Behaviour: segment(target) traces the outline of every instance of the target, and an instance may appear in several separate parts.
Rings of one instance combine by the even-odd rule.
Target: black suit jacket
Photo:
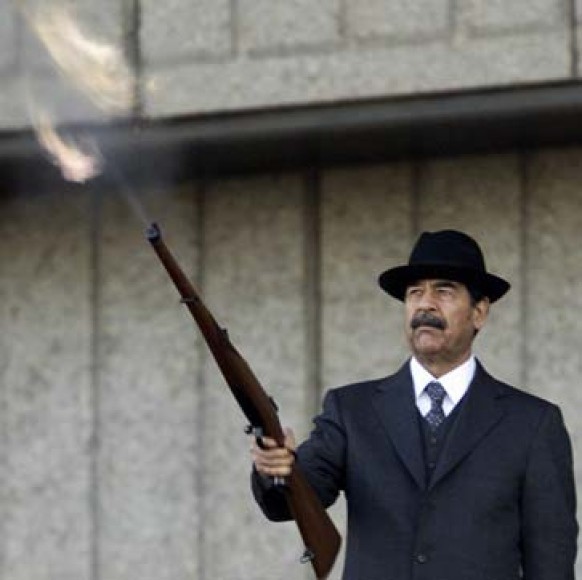
[[[422,444],[408,363],[394,375],[384,379],[359,383],[327,392],[322,414],[315,419],[315,428],[307,441],[298,448],[298,462],[326,506],[331,505],[342,490],[347,500],[348,516],[344,580],[574,580],[577,529],[571,447],[558,406],[493,379],[479,364],[456,421],[452,425],[431,480],[427,482]],[[277,520],[290,518],[281,494],[254,473],[252,486],[258,503],[270,519]]]

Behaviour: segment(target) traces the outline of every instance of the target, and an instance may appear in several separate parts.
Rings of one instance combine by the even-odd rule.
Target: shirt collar
[[[471,355],[466,361],[454,369],[437,379],[428,372],[418,361],[414,356],[410,361],[410,369],[413,381],[415,395],[417,400],[423,392],[425,387],[429,382],[437,380],[444,388],[448,396],[454,405],[460,401],[467,391],[475,373],[476,367],[475,355]]]

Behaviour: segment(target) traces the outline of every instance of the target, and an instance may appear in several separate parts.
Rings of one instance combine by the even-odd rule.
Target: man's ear
[[[475,328],[478,332],[484,325],[487,319],[489,313],[490,305],[490,301],[488,297],[485,297],[476,302],[473,308],[473,320]]]

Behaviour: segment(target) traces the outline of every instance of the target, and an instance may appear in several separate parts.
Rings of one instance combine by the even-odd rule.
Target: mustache
[[[422,326],[432,327],[436,329],[444,330],[446,327],[446,322],[440,318],[433,314],[426,312],[421,312],[416,315],[412,318],[410,325],[413,330],[414,330]]]

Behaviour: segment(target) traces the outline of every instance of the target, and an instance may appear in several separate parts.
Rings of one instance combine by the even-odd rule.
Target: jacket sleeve
[[[327,393],[324,399],[322,413],[313,420],[315,426],[308,439],[297,448],[297,463],[325,507],[329,507],[336,499],[343,486],[344,476],[344,464],[346,443],[344,430],[341,421],[336,392],[332,390]],[[251,484],[254,497],[263,512],[270,520],[279,521],[291,519],[284,495],[277,487],[272,484],[271,480],[260,475],[254,469],[251,478]]]
[[[578,526],[576,519],[576,499],[571,444],[559,409],[552,405],[543,415],[531,446],[523,485],[521,505],[522,521],[522,559],[524,580],[575,580],[574,566],[576,553]]]

